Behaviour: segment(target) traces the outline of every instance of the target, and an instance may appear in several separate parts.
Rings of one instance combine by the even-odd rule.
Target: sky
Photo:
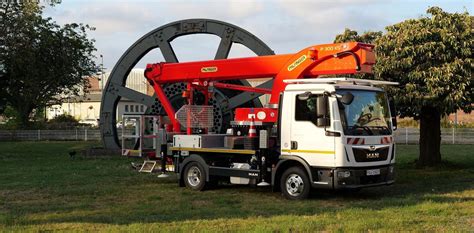
[[[276,0],[272,1],[228,0],[155,0],[128,1],[124,0],[62,0],[62,4],[45,8],[45,15],[53,18],[58,24],[74,23],[83,23],[95,27],[95,31],[89,33],[89,37],[96,40],[97,56],[97,64],[101,64],[100,54],[102,55],[105,69],[110,71],[123,53],[136,41],[148,32],[167,23],[179,20],[193,18],[206,18],[224,21],[238,26],[252,33],[262,40],[278,54],[289,53],[294,53],[306,47],[316,44],[332,43],[336,35],[342,33],[346,27],[360,32],[384,30],[385,27],[408,19],[421,17],[426,14],[426,9],[431,6],[438,6],[449,12],[473,12],[473,2],[468,0],[311,0]],[[171,44],[180,62],[212,59],[219,43],[220,38],[210,35],[192,35],[175,39]],[[137,64],[135,68],[143,68],[148,63],[156,63],[164,60],[158,50],[153,50]],[[252,52],[242,46],[234,45],[231,50],[230,57],[237,57],[256,56]]]

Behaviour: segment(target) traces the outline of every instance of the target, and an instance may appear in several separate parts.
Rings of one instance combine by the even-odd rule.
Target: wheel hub
[[[297,196],[301,194],[303,192],[304,188],[304,183],[302,177],[297,174],[290,174],[287,179],[286,184],[286,189],[288,193],[292,196]]]
[[[187,179],[189,184],[194,187],[198,186],[201,182],[200,176],[201,178],[201,173],[198,167],[192,166],[188,171],[187,175]]]

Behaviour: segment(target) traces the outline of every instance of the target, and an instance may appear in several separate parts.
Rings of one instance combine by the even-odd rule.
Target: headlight
[[[346,178],[350,177],[351,173],[350,175],[350,171],[339,171],[338,173],[338,177],[341,178]]]

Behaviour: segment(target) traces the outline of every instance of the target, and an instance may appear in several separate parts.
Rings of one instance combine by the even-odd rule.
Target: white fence
[[[0,130],[0,141],[31,141],[50,140],[54,140],[97,141],[101,140],[100,135],[100,131],[97,129],[76,129],[74,130]],[[442,128],[441,132],[442,144],[474,144],[474,128]],[[419,144],[419,129],[415,128],[400,128],[395,131],[395,141],[399,144]],[[118,130],[119,138],[121,135],[122,131]]]
[[[96,129],[75,129],[71,130],[0,130],[0,141],[29,141],[52,140],[69,140],[80,141],[101,140],[100,130]]]
[[[474,144],[474,128],[441,128],[441,144]],[[400,128],[395,131],[395,139],[396,143],[401,144],[418,144],[419,142],[420,132],[418,128]]]

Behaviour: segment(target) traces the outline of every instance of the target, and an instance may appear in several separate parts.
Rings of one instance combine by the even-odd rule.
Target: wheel
[[[187,165],[184,171],[183,177],[186,187],[190,188],[194,190],[201,191],[205,189],[206,183],[206,176],[204,168],[198,163],[196,162],[192,162],[188,165]]]
[[[310,182],[308,176],[304,170],[300,167],[291,167],[285,171],[282,176],[280,184],[281,191],[284,196],[289,199],[296,200],[306,199],[309,195],[311,187]]]
[[[126,86],[128,75],[132,69],[148,53],[161,53],[165,62],[175,63],[180,62],[174,51],[171,42],[177,38],[195,34],[210,34],[221,38],[216,52],[212,51],[215,59],[227,59],[233,44],[239,44],[249,49],[258,56],[273,55],[274,53],[265,43],[249,32],[232,24],[210,19],[188,19],[170,23],[157,28],[145,35],[132,45],[121,57],[110,74],[103,93],[100,112],[100,125],[102,141],[106,149],[120,149],[121,145],[117,128],[117,106],[122,97],[146,106],[145,114],[158,115],[163,115],[164,113],[161,103],[156,96],[150,96],[132,89]],[[209,105],[213,105],[214,113],[214,123],[213,132],[224,132],[229,127],[228,123],[233,119],[233,110],[237,107],[262,107],[258,97],[263,94],[216,89],[214,93],[214,97],[209,100]],[[168,85],[163,85],[163,90],[170,101],[174,109],[178,110],[186,102],[182,95],[182,91],[187,88],[185,83],[173,83]],[[250,84],[245,80],[233,80],[228,83],[249,86]],[[269,80],[257,86],[263,88],[271,88],[273,81]]]

